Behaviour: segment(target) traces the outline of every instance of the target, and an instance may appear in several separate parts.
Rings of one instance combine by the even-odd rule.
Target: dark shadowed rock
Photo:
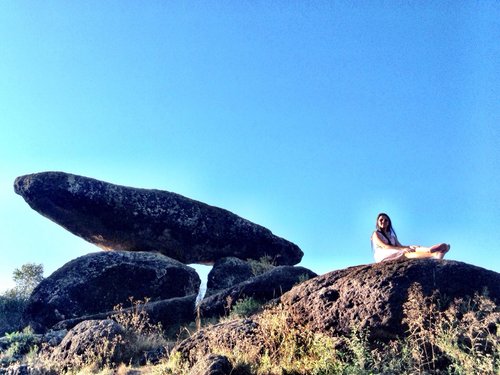
[[[190,295],[190,296],[174,298],[143,304],[139,306],[125,307],[119,311],[110,311],[61,321],[55,324],[52,328],[53,330],[70,329],[85,320],[105,320],[117,314],[135,312],[144,310],[147,314],[150,323],[155,325],[160,322],[165,329],[167,329],[172,326],[177,326],[192,322],[196,319],[195,306],[197,295]]]
[[[212,269],[209,273],[207,279],[207,284],[206,297],[217,292],[231,287],[247,280],[254,276],[251,265],[246,261],[233,257],[228,257],[216,261]]]
[[[69,262],[41,282],[35,289],[30,297],[24,316],[25,322],[31,325],[37,331],[41,331],[52,326],[60,321],[110,311],[118,304],[122,303],[125,307],[130,305],[130,296],[135,300],[143,300],[148,297],[152,302],[196,294],[199,290],[200,280],[198,275],[194,269],[158,253],[118,251],[114,252],[99,252],[86,255]]]
[[[461,262],[445,260],[428,260],[407,260],[359,266],[331,272],[308,281],[296,287],[281,297],[281,301],[285,304],[296,322],[306,326],[315,331],[330,333],[348,333],[354,325],[361,329],[370,328],[373,338],[384,339],[404,334],[405,328],[402,324],[403,312],[403,305],[408,295],[408,290],[413,283],[419,283],[422,287],[423,293],[428,296],[437,291],[451,300],[480,293],[487,287],[490,298],[497,302],[500,300],[500,274],[495,272]]]
[[[303,267],[293,266],[278,266],[270,271],[261,275],[253,277],[241,283],[203,299],[199,305],[199,309],[201,316],[206,318],[213,317],[218,317],[226,315],[229,306],[244,298],[251,297],[262,302],[266,302],[271,300],[277,298],[297,284],[307,279],[315,277],[315,273]]]
[[[185,263],[202,263],[211,264],[221,258],[232,256],[244,259],[259,259],[264,256],[270,256],[276,264],[291,265],[299,263],[304,253],[294,244],[274,235],[267,229],[242,218],[228,211],[166,191],[141,189],[116,185],[93,179],[61,172],[44,172],[18,177],[15,181],[14,186],[16,193],[20,194],[32,208],[76,235],[104,249],[111,250],[146,251],[157,251]]]

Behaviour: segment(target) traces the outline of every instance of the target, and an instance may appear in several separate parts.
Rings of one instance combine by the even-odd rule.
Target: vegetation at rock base
[[[185,353],[170,350],[175,343],[176,337],[163,337],[161,327],[150,323],[142,306],[144,302],[131,300],[134,310],[120,313],[121,307],[117,307],[118,314],[114,319],[137,337],[131,345],[134,355],[124,363],[112,363],[97,357],[109,357],[113,347],[104,345],[105,351],[66,372],[73,374],[99,373],[104,374],[125,374],[130,373],[179,375],[189,373],[189,369],[198,361],[204,360],[207,351],[226,356],[234,367],[233,374],[412,374],[420,373],[427,374],[496,374],[500,372],[500,343],[498,334],[500,327],[500,308],[488,298],[487,293],[477,294],[473,298],[456,300],[444,309],[442,303],[446,298],[437,294],[429,297],[424,296],[419,285],[415,283],[411,288],[404,306],[404,323],[407,327],[407,338],[383,342],[370,342],[370,332],[354,328],[348,336],[330,336],[324,333],[314,332],[292,321],[286,305],[273,305],[248,318],[231,320],[227,318],[221,323],[210,323],[197,331],[191,327],[191,334],[203,333],[205,346],[200,346],[187,357]],[[255,322],[253,336],[241,336],[233,329],[235,325],[246,320]],[[48,369],[56,367],[43,355],[34,356],[32,351],[29,360],[32,365]],[[137,360],[155,349],[163,349],[162,354],[156,359]],[[14,350],[11,344],[1,353],[2,359]],[[219,340],[221,333],[233,339],[224,341]],[[21,339],[13,339],[13,343],[22,343]]]
[[[13,275],[13,280],[15,284],[14,288],[5,291],[0,297],[0,336],[7,332],[17,331],[21,329],[21,317],[26,307],[28,298],[34,289],[43,279],[43,264],[28,263],[23,265],[19,268],[14,270]]]

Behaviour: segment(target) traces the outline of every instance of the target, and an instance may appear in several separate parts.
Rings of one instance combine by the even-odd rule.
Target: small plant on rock
[[[275,266],[273,259],[269,256],[264,256],[259,259],[260,260],[248,259],[247,262],[249,263],[252,270],[253,275],[256,276],[263,274],[273,269]]]
[[[132,297],[129,298],[131,307],[127,309],[124,308],[122,304],[116,305],[114,308],[115,313],[111,318],[122,326],[136,337],[135,344],[135,352],[153,350],[167,345],[161,323],[152,324],[146,310],[146,306],[150,299],[145,298],[144,301],[136,300]]]
[[[252,297],[248,297],[243,299],[238,300],[232,307],[229,316],[231,318],[242,318],[247,317],[257,312],[261,309],[262,303]]]

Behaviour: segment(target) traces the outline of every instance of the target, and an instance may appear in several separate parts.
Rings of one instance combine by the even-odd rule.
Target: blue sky
[[[429,245],[443,241],[453,245],[448,257],[500,272],[500,259],[497,255],[500,231],[500,3],[493,1],[472,2],[450,1],[313,1],[309,2],[249,1],[186,2],[142,1],[35,2],[5,1],[0,3],[0,229],[0,290],[11,286],[12,271],[26,262],[43,263],[46,276],[73,258],[99,250],[35,212],[13,191],[12,183],[18,175],[53,170],[79,174],[119,184],[172,191],[232,211],[299,245],[305,254],[301,265],[320,273],[373,261],[369,241],[378,211],[389,213],[402,243]]]

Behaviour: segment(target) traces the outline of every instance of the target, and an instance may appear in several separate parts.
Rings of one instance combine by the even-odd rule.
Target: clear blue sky
[[[372,262],[369,240],[378,211],[389,213],[402,243],[428,245],[447,241],[453,246],[448,258],[463,261],[500,272],[500,13],[500,1],[313,1],[309,2],[269,1],[118,1],[1,1],[0,10],[0,290],[10,286],[12,271],[26,262],[44,263],[46,276],[70,260],[98,249],[33,211],[11,187],[17,175],[51,170],[66,171],[129,186],[168,190],[230,210],[299,245],[305,254],[301,264],[319,273]]]

